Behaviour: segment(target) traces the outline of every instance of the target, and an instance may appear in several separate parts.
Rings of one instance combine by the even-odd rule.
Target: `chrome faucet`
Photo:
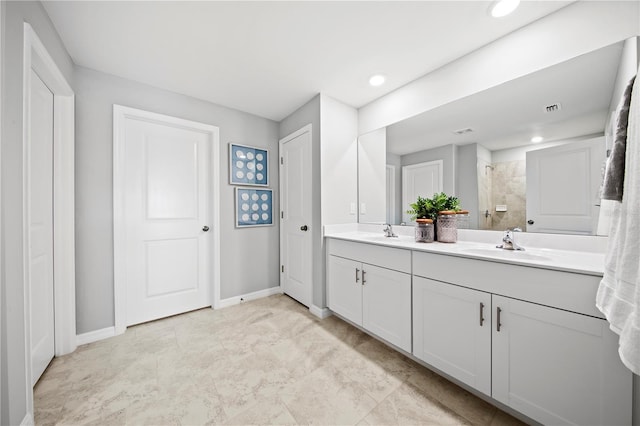
[[[393,231],[392,226],[391,224],[385,223],[383,231],[385,233],[385,237],[398,237]]]
[[[495,247],[507,250],[512,250],[522,251],[526,250],[515,242],[515,232],[522,232],[522,228],[516,227],[514,228],[505,230],[502,240],[503,244],[498,245]]]

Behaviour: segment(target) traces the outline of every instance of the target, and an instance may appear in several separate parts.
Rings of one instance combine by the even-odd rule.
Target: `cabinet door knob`
[[[357,267],[355,270],[355,280],[357,284],[359,281],[359,273],[360,271]]]
[[[204,225],[202,229],[205,233],[206,232],[210,229],[209,227],[205,225],[205,227]]]
[[[496,328],[497,332],[500,332],[501,324],[501,315],[502,309],[499,307],[497,307],[497,324]]]
[[[308,230],[308,226],[306,225],[304,225],[300,227],[301,232],[302,231],[306,231]]]
[[[526,222],[530,225],[533,225],[535,223],[533,219],[532,221],[531,219]]]
[[[363,287],[366,282],[365,275],[365,271],[363,268],[362,273],[362,286],[363,284]]]

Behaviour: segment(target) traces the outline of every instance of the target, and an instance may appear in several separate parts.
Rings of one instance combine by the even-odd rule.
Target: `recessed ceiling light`
[[[373,86],[378,86],[383,85],[386,79],[384,75],[378,74],[377,75],[373,75],[369,80],[369,84]]]
[[[543,141],[543,137],[539,136],[535,136],[531,138],[531,142],[534,143],[539,143]]]
[[[491,8],[491,15],[497,18],[506,16],[513,12],[518,6],[521,0],[500,0],[495,2]]]

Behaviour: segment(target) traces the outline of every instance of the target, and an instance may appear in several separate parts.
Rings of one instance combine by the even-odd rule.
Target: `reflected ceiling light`
[[[543,141],[543,137],[539,136],[535,136],[531,138],[531,142],[534,143],[539,143]]]
[[[384,75],[378,74],[377,75],[373,75],[369,80],[369,84],[372,86],[378,86],[383,85],[386,79]]]
[[[491,15],[497,18],[506,16],[513,12],[518,6],[521,0],[500,0],[495,2],[491,8]]]

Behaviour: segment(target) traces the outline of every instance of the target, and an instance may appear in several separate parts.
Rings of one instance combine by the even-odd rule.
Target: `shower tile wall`
[[[492,208],[490,209],[491,217],[491,229],[496,230],[504,230],[508,228],[519,227],[526,230],[526,160],[493,163],[493,170],[486,168],[492,174],[491,179]],[[495,206],[501,204],[507,205],[507,212],[495,212]]]

